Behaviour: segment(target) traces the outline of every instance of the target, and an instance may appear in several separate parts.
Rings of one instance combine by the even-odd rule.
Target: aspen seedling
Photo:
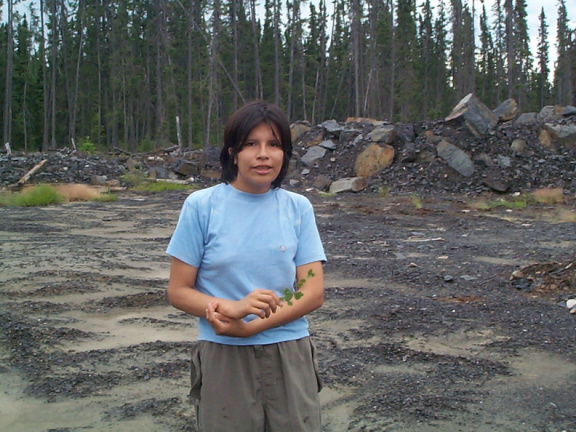
[[[296,291],[293,292],[290,288],[284,288],[284,296],[279,298],[281,301],[286,302],[289,306],[293,305],[292,299],[299,300],[304,294],[297,289],[302,287],[307,280],[315,276],[314,272],[310,269],[307,274],[306,278],[301,279],[296,285]]]

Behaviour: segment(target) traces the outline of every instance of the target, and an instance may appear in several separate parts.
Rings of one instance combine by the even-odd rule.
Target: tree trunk
[[[46,65],[45,40],[44,6],[45,0],[40,0],[40,12],[41,34],[40,54],[42,65],[43,96],[43,127],[42,150],[47,152],[49,145],[48,141],[49,129],[49,97],[48,92],[47,69]]]
[[[514,80],[514,59],[513,26],[513,7],[512,0],[505,0],[505,5],[504,5],[506,13],[505,22],[505,32],[507,55],[507,64],[508,98],[513,98],[513,91],[515,83]]]
[[[260,61],[259,46],[259,33],[257,28],[256,19],[256,6],[255,4],[256,0],[250,0],[251,12],[251,21],[253,33],[254,56],[255,78],[255,93],[258,99],[263,99],[263,89],[261,71]]]
[[[279,0],[273,0],[273,5],[274,9],[273,13],[274,19],[274,61],[275,65],[274,74],[274,101],[277,106],[280,102],[280,54],[281,47],[280,34],[280,19]]]
[[[51,131],[50,148],[55,150],[56,146],[56,98],[57,72],[58,68],[57,64],[58,44],[58,22],[56,1],[52,0],[52,7],[51,15],[52,25],[52,45],[51,49],[52,67],[51,90],[50,94],[51,98]]]
[[[76,125],[76,121],[79,91],[80,71],[83,47],[85,36],[84,28],[85,6],[85,0],[80,0],[79,5],[79,10],[78,12],[80,16],[79,28],[80,38],[79,42],[76,66],[75,77],[74,94],[72,104],[69,108],[70,110],[70,126],[69,131],[70,139],[75,139]]]
[[[12,85],[13,63],[13,0],[8,0],[7,9],[8,14],[7,19],[7,42],[6,65],[5,97],[4,117],[3,140],[4,143],[10,143],[11,139],[12,115]]]

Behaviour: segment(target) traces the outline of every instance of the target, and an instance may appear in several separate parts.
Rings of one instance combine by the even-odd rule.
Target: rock
[[[493,114],[497,117],[500,122],[504,122],[512,120],[518,115],[518,108],[517,103],[515,99],[508,99],[503,102],[496,108],[493,110]]]
[[[360,130],[356,129],[355,129],[346,128],[341,131],[339,139],[339,143],[344,145],[348,145],[348,144],[353,142],[356,138],[360,136],[361,132]]]
[[[343,126],[338,123],[337,121],[332,119],[333,120],[328,120],[321,123],[321,125],[326,131],[327,132],[336,136],[338,136],[341,131],[342,131],[343,127]]]
[[[553,121],[558,119],[561,109],[557,106],[544,106],[538,114],[536,118],[537,121],[543,123]]]
[[[388,167],[393,161],[395,152],[393,147],[385,144],[382,147],[376,144],[372,144],[361,153],[357,157],[354,168],[356,175],[362,177],[370,177]]]
[[[172,170],[176,173],[186,177],[195,175],[199,174],[199,170],[197,165],[193,162],[182,159],[178,159],[173,165]],[[163,177],[158,177],[161,178]]]
[[[105,186],[107,183],[107,177],[103,175],[92,175],[91,177],[91,181],[90,183],[95,186]]]
[[[417,156],[415,146],[413,142],[406,142],[406,143],[401,153],[400,160],[401,163],[411,163],[417,160]]]
[[[450,115],[446,117],[446,121],[453,121],[463,119],[465,124],[473,135],[478,138],[484,137],[490,133],[497,124],[497,117],[474,95],[470,93],[460,101],[456,107],[452,111]]]
[[[524,152],[526,148],[526,141],[523,139],[514,139],[511,144],[510,146],[510,150],[515,153],[520,153],[520,154],[524,153]]]
[[[498,165],[503,168],[510,168],[511,166],[511,161],[510,157],[501,155],[498,155],[497,157]]]
[[[365,118],[361,117],[355,118],[357,117],[349,117],[346,119],[346,123],[353,123],[365,125],[378,126],[382,124],[384,123],[382,121],[370,118]]]
[[[350,191],[354,192],[358,192],[366,188],[368,184],[367,178],[363,177],[353,177],[349,178],[343,178],[333,182],[330,186],[330,193],[336,194],[337,193]]]
[[[135,172],[138,169],[139,165],[138,161],[132,158],[129,158],[125,163],[126,168],[131,172]]]
[[[327,151],[325,148],[318,146],[313,146],[308,149],[306,153],[302,156],[301,160],[305,165],[309,167],[313,166],[315,161],[324,157]]]
[[[508,191],[510,185],[505,176],[501,168],[497,167],[492,167],[485,170],[484,175],[483,183],[491,189],[495,191],[500,193],[504,193]]]
[[[221,171],[216,169],[203,169],[200,171],[200,175],[211,180],[219,180],[221,177]]]
[[[448,165],[464,176],[469,177],[474,173],[474,164],[468,155],[463,151],[454,145],[443,139],[438,145],[437,148],[438,155],[448,163]]]
[[[546,148],[552,148],[553,144],[553,141],[551,136],[547,129],[541,129],[538,137],[541,145]]]
[[[510,280],[519,279],[521,279],[525,277],[523,272],[520,270],[515,270],[512,274],[510,278]]]
[[[394,140],[396,136],[395,129],[395,125],[385,124],[387,125],[382,125],[372,130],[370,134],[370,138],[373,142],[378,143],[382,143],[391,144]]]
[[[576,107],[572,106],[567,106],[562,109],[561,114],[564,117],[576,116]]]
[[[564,148],[572,149],[576,148],[576,125],[568,125],[545,123],[543,130],[546,130],[552,143]]]
[[[405,143],[414,141],[415,137],[414,125],[410,123],[405,124],[400,124],[396,125],[395,129],[395,133],[396,137],[400,139],[401,141]]]
[[[326,176],[321,174],[316,179],[313,184],[313,185],[316,189],[324,191],[329,189],[330,186],[332,182],[332,180]]]
[[[323,141],[318,144],[319,146],[329,150],[336,150],[336,146],[332,140],[327,140]]]
[[[304,147],[311,147],[319,145],[319,143],[321,143],[323,139],[323,131],[321,130],[315,130],[317,131],[312,131],[301,140]]]
[[[150,169],[149,173],[149,177],[153,179],[169,179],[171,178],[170,173],[167,169],[161,166],[155,166]],[[195,175],[197,174],[190,174],[185,176],[190,176]]]
[[[523,113],[514,121],[514,125],[516,126],[520,126],[529,125],[534,123],[536,119],[536,113]]]
[[[482,153],[474,157],[474,162],[477,162],[481,164],[485,167],[491,167],[495,164],[494,163],[492,159],[489,155],[485,153]]]
[[[576,299],[570,299],[566,301],[566,306],[568,309],[572,309],[572,308],[576,307]]]
[[[309,124],[299,123],[295,123],[290,125],[291,135],[293,144],[294,143],[296,143],[299,139],[303,135],[311,130],[311,126]]]

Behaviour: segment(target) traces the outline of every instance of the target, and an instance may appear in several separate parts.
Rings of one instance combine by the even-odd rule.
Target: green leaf
[[[284,288],[284,296],[279,299],[285,302],[290,306],[294,305],[293,304],[292,299],[299,300],[304,294],[299,291],[294,292],[289,288]],[[297,288],[301,288],[308,279],[315,276],[314,272],[310,269],[307,274],[306,278],[301,279],[296,285]]]

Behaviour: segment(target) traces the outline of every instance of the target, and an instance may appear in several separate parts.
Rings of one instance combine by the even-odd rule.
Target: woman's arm
[[[221,312],[227,316],[234,319],[241,319],[250,314],[254,314],[263,318],[268,317],[275,312],[280,304],[278,296],[271,290],[256,289],[241,300],[236,301],[216,298],[203,293],[195,289],[195,285],[198,269],[174,257],[172,257],[170,276],[168,287],[168,299],[173,306],[192,315],[199,317],[206,317],[206,311],[210,302],[217,301],[220,306]]]
[[[273,313],[267,319],[253,320],[247,323],[228,316],[222,308],[222,304],[218,300],[208,302],[208,306],[205,311],[205,316],[214,329],[216,334],[240,337],[248,337],[268,329],[282,325],[296,320],[317,309],[323,304],[324,294],[324,281],[322,263],[318,261],[297,267],[296,275],[298,280],[306,279],[310,269],[314,273],[313,277],[307,279],[299,290],[303,295],[299,300],[292,300],[293,305],[291,306],[284,304]]]

